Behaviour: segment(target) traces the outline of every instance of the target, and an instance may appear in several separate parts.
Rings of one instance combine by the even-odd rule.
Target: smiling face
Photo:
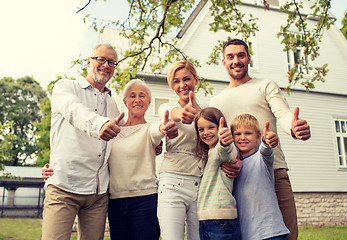
[[[229,74],[230,78],[230,80],[243,82],[243,83],[249,80],[250,78],[248,74],[248,66],[250,62],[251,58],[250,56],[243,45],[235,45],[231,44],[224,49],[222,62],[224,67],[225,67]]]
[[[96,59],[94,59],[88,58],[87,62],[88,74],[87,79],[92,85],[93,86],[99,89],[99,90],[104,88],[106,84],[112,77],[114,73],[115,69],[115,67],[111,67],[109,66],[107,61],[103,64],[98,63]],[[117,61],[117,56],[116,52],[112,48],[104,46],[99,46],[94,52],[93,56],[89,56],[92,57],[101,57],[105,58],[109,60]]]
[[[197,123],[197,127],[200,139],[211,148],[214,148],[218,142],[219,138],[218,137],[218,125],[205,119],[206,118],[200,117]]]
[[[256,142],[260,140],[261,135],[252,127],[244,125],[240,125],[239,127],[234,130],[233,131],[233,137],[235,146],[239,149],[240,154],[242,158],[246,157],[257,151],[258,147]]]
[[[126,96],[124,100],[124,103],[128,109],[129,117],[135,117],[144,118],[144,116],[150,104],[150,98],[148,93],[146,87],[143,86],[135,83],[129,88]]]
[[[187,68],[184,68],[177,70],[174,74],[171,85],[171,87],[179,97],[179,103],[183,108],[189,101],[189,93],[190,91],[194,92],[195,91],[195,87],[198,83],[198,79],[193,75],[191,71],[190,72]]]

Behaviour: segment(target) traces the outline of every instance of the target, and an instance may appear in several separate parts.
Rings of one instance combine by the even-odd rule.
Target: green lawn
[[[0,239],[13,240],[39,240],[41,235],[41,219],[36,219],[4,218],[0,218]],[[335,226],[333,227],[321,227],[323,228],[307,227],[299,228],[299,240],[347,240],[347,226]],[[77,238],[76,234],[70,238],[72,240],[76,240]],[[109,236],[104,239],[110,240]]]

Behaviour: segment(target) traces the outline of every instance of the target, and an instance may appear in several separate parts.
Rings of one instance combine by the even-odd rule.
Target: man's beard
[[[88,74],[90,74],[94,80],[96,82],[100,84],[106,84],[110,79],[110,77],[102,76],[99,74],[98,75],[97,69],[94,69],[88,68]]]
[[[232,73],[232,69],[233,68],[229,67],[230,71],[229,73],[230,77],[232,77],[234,79],[238,80],[242,79],[246,76],[247,72],[247,69],[245,69],[245,66],[240,66],[243,67],[243,71],[244,70],[241,75],[235,74]]]

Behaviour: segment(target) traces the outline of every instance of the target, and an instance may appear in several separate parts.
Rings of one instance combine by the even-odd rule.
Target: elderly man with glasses
[[[113,77],[117,61],[117,53],[109,44],[100,44],[93,48],[87,61],[88,74],[86,78],[80,77],[75,81],[64,79],[57,82],[54,87],[51,102],[52,109],[51,132],[51,146],[50,167],[54,169],[54,175],[48,178],[45,185],[46,191],[43,216],[42,239],[70,239],[74,219],[78,214],[79,239],[103,239],[104,235],[108,198],[109,171],[107,163],[110,153],[111,140],[121,131],[118,125],[125,114],[120,114],[115,101],[111,96],[111,91],[106,87],[106,83]]]

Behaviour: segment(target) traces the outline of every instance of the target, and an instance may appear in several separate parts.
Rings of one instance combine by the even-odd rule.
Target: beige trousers
[[[108,203],[108,195],[107,193],[99,195],[96,194],[84,195],[67,192],[58,188],[53,185],[49,185],[46,191],[44,204],[42,228],[42,240],[70,240],[73,225],[76,215],[78,215],[78,232],[80,240],[102,240],[104,236],[106,218]]]

